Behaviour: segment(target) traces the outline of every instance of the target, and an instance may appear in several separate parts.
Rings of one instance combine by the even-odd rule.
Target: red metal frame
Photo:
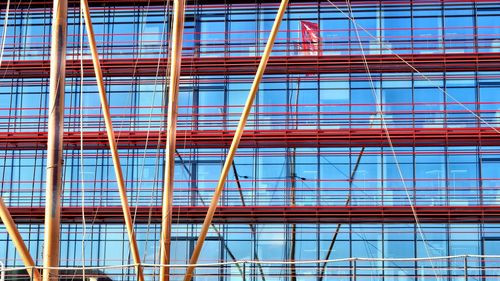
[[[334,73],[366,73],[363,55],[324,55],[320,56],[271,56],[265,74],[311,74]],[[421,72],[484,71],[500,71],[500,51],[490,53],[430,54],[405,54],[399,56]],[[181,74],[186,76],[199,75],[254,75],[261,57],[195,57],[183,59]],[[102,59],[101,63],[104,76],[120,77],[141,76],[145,77],[156,76],[163,76],[167,67],[167,58],[157,59],[143,58],[139,59]],[[19,60],[17,61],[4,61],[0,67],[0,76],[4,78],[47,78],[50,70],[50,60]],[[390,73],[415,72],[412,68],[395,55],[367,55],[366,58],[371,72]],[[80,60],[67,60],[67,77],[80,77]],[[83,60],[84,76],[93,76],[93,70],[91,60]]]
[[[228,206],[217,208],[214,223],[357,223],[398,222],[413,223],[415,219],[411,208],[407,206]],[[356,129],[250,130],[245,132],[240,147],[250,148],[267,147],[271,148],[288,147],[375,147],[390,146],[384,129],[362,128]],[[423,72],[500,71],[500,52],[470,52],[466,53],[433,54],[371,55],[366,56],[370,71],[376,73],[414,73],[413,67]],[[403,147],[426,146],[500,146],[500,134],[490,128],[413,128],[390,129],[391,145]],[[293,74],[366,73],[365,58],[361,55],[330,55],[310,56],[293,55],[289,56],[273,56],[269,61],[266,74]],[[182,63],[182,76],[201,76],[254,75],[261,57],[222,56],[218,57],[188,57]],[[420,222],[500,222],[500,206],[415,206]],[[164,76],[167,68],[167,56],[161,59],[150,58],[102,59],[103,75],[110,77],[153,77]],[[235,132],[227,130],[185,130],[177,133],[178,148],[228,148]],[[3,78],[49,78],[50,60],[14,60],[2,62],[0,74]],[[46,149],[47,132],[0,132],[0,150],[25,150]],[[119,131],[119,149],[135,149],[154,148],[165,145],[165,132],[149,131]],[[120,206],[112,207],[84,207],[86,218],[90,221],[113,223],[123,223],[123,214]],[[174,208],[174,216],[179,223],[201,223],[205,216],[208,207],[180,206]],[[10,211],[17,222],[43,222],[44,207],[11,207]],[[137,223],[161,222],[161,206],[140,206],[132,209],[132,213],[137,214]],[[391,1],[375,1],[358,0],[355,4],[368,5],[387,3],[397,5],[482,2],[497,3],[491,0]],[[97,131],[83,133],[84,149],[108,149],[108,140],[105,132]],[[165,0],[136,0],[132,1],[116,0],[90,0],[92,5],[165,5]],[[61,220],[65,223],[79,223],[82,218],[82,207],[63,207]],[[65,149],[81,149],[80,132],[65,132]],[[41,0],[13,0],[12,6],[51,6],[52,2]],[[80,77],[80,60],[67,60],[67,77]],[[85,59],[83,76],[94,77],[92,62]],[[196,4],[229,4],[218,0],[200,0]],[[253,6],[260,1],[233,0],[229,3],[246,3]],[[320,5],[316,1],[304,0],[311,5]],[[345,1],[335,1],[339,6],[345,6]],[[69,1],[74,5],[78,5],[79,1]],[[412,67],[402,61],[408,62]]]
[[[414,223],[414,216],[412,210],[409,206],[295,206],[266,206],[226,207],[222,206],[217,209],[214,219],[214,223],[359,223],[380,223],[385,222]],[[487,223],[500,222],[500,206],[416,206],[415,209],[420,221],[427,223],[434,222]],[[85,207],[85,216],[90,222],[107,223],[123,223],[123,214],[120,206],[114,207]],[[174,206],[173,215],[176,223],[199,223],[203,221],[208,207]],[[42,222],[44,215],[44,207],[12,207],[8,209],[17,223],[35,222]],[[136,223],[144,223],[151,222],[156,223],[161,221],[161,206],[142,206],[135,208],[131,206],[131,212],[136,215]],[[63,223],[79,223],[82,219],[82,207],[62,207],[61,218]]]
[[[421,5],[447,3],[495,3],[495,1],[489,0],[409,0],[391,1],[381,0],[377,1],[357,0],[350,0],[357,5],[376,5],[382,3],[385,5],[403,5],[416,4]],[[118,6],[130,6],[153,5],[166,5],[166,0],[90,0],[88,5],[95,6],[109,5]],[[243,4],[266,3],[276,4],[280,2],[277,0],[265,1],[259,0],[255,1],[241,0],[222,1],[218,0],[198,0],[197,3],[206,5],[215,4]],[[41,0],[34,0],[30,1],[26,0],[13,0],[10,5],[21,7],[26,6],[34,7],[49,6],[53,4],[51,1]],[[345,6],[345,1],[334,0],[333,3],[342,7]],[[68,1],[70,6],[75,6],[79,5],[79,2],[75,0]],[[304,3],[312,3],[316,5],[317,1],[311,0],[300,0]],[[1,1],[0,4],[2,7],[6,5],[6,1]]]
[[[239,146],[244,148],[275,147],[373,147],[390,146],[384,129],[371,129],[324,129],[302,130],[261,130],[245,131]],[[490,128],[396,128],[389,129],[392,145],[401,147],[408,146],[474,146],[478,145],[487,146],[500,145],[500,134]],[[230,145],[234,132],[222,130],[205,130],[203,131],[179,131],[177,135],[177,143],[179,148],[226,148]],[[0,132],[0,150],[29,150],[46,148],[47,132]],[[133,149],[156,148],[159,140],[163,147],[165,143],[165,133],[140,131],[122,131],[117,133],[119,137],[118,148],[123,149]],[[102,132],[83,132],[84,149],[108,149],[108,143],[106,133]],[[64,149],[80,149],[80,132],[65,132]]]

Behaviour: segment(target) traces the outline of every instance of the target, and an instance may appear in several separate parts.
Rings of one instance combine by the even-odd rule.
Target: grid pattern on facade
[[[426,1],[352,1],[352,14],[358,25],[346,18],[346,2],[291,3],[281,26],[269,66],[247,124],[248,131],[239,149],[221,201],[221,209],[202,252],[199,263],[231,262],[244,260],[295,261],[352,258],[368,258],[373,260],[328,264],[324,280],[412,280],[479,280],[498,277],[494,259],[471,256],[500,254],[497,211],[500,204],[499,151],[500,69],[497,62],[500,57],[500,4],[493,1],[456,1],[433,3]],[[235,3],[213,4],[191,2],[187,7],[179,101],[179,113],[174,200],[173,264],[187,264],[199,231],[201,210],[208,205],[261,54],[278,5],[266,3]],[[145,263],[158,263],[164,147],[166,124],[165,74],[171,13],[162,5],[138,6],[116,6],[91,8],[114,125],[141,253]],[[120,212],[110,212],[120,204],[87,44],[80,55],[80,10],[71,7],[68,22],[68,75],[66,87],[63,219],[61,238],[61,266],[112,266],[132,263]],[[11,10],[0,74],[0,192],[13,213],[36,264],[41,264],[45,180],[51,8],[21,5]],[[256,280],[323,279],[322,265],[262,265],[246,263],[243,276],[235,264],[197,270],[199,280]],[[301,31],[302,20],[319,25],[321,53],[311,55],[304,52]],[[0,225],[0,260],[10,267],[23,265],[7,235]],[[105,273],[114,280],[134,280],[134,267],[106,269]],[[433,261],[375,259],[422,258],[468,254],[472,257]],[[78,211],[83,206],[88,209],[85,231]],[[421,228],[410,214],[414,205],[422,219]],[[301,212],[276,214],[276,210],[291,210],[294,206]],[[184,271],[176,268],[173,279],[181,279]],[[145,273],[152,277],[159,270],[151,267]],[[408,213],[396,218],[392,209]],[[80,78],[81,59],[84,79]]]

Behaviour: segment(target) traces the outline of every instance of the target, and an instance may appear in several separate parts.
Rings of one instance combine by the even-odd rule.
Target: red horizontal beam
[[[305,74],[328,73],[366,73],[363,55],[336,55],[310,56],[296,55],[294,56],[277,56],[271,57],[266,69],[266,74]],[[474,71],[500,71],[500,53],[429,54],[400,55],[404,59],[421,72]],[[184,57],[182,63],[181,75],[189,76],[198,75],[254,75],[261,57]],[[164,76],[167,68],[167,58],[157,59],[143,58],[145,59],[101,59],[103,75],[110,77],[153,76]],[[4,61],[0,67],[0,77],[7,78],[49,78],[50,60],[18,60],[16,61]],[[371,72],[391,73],[414,72],[414,70],[395,55],[367,55],[366,58]],[[80,77],[80,60],[67,60],[66,72],[68,77]],[[94,76],[92,62],[88,60],[83,60],[84,76]]]
[[[409,206],[352,206],[348,207],[340,206],[251,206],[242,207],[236,206],[229,207],[218,207],[214,219],[214,223],[373,223],[390,222],[409,223],[414,222],[414,216],[412,210]],[[435,222],[443,223],[452,222],[468,223],[491,222],[500,222],[500,206],[432,206],[420,207],[416,206],[415,210],[420,221],[428,223]],[[85,207],[85,217],[89,222],[116,223],[123,223],[123,215],[121,207]],[[44,207],[12,207],[8,209],[17,223],[39,223],[44,221]],[[173,217],[176,223],[198,223],[202,222],[207,211],[207,207],[187,207],[174,207]],[[152,222],[157,223],[161,221],[161,206],[147,207],[131,208],[132,214],[136,214],[136,223],[142,223]],[[82,221],[82,207],[62,207],[61,218],[63,223],[78,223]]]
[[[359,147],[363,146],[372,147],[390,146],[384,130],[367,128],[368,129],[326,129],[304,130],[264,130],[260,131],[250,130],[245,132],[240,143],[240,147],[250,148],[267,147]],[[424,146],[491,146],[500,145],[500,134],[490,128],[397,128],[389,130],[392,145],[401,147]],[[233,137],[234,131],[212,130],[205,131],[177,131],[177,143],[179,148],[222,148],[229,147]],[[0,150],[30,150],[46,148],[47,132],[0,132]],[[133,149],[156,148],[160,142],[160,147],[165,146],[165,133],[137,131],[117,131],[118,147],[122,149]],[[108,140],[105,132],[83,132],[84,149],[108,149]],[[64,132],[64,149],[80,149],[80,132]]]
[[[350,0],[356,5],[370,5],[372,6],[382,2],[385,5],[408,5],[412,4],[423,5],[433,4],[438,5],[442,3],[496,3],[496,1],[488,0],[401,0],[397,1],[391,0]],[[90,0],[88,5],[95,6],[100,6],[104,5],[109,6],[131,6],[154,5],[165,5],[166,0]],[[278,0],[268,0],[270,1],[256,0],[252,1],[248,0],[232,0],[228,1],[216,0],[197,0],[196,4],[240,4],[271,3],[278,3]],[[52,7],[53,2],[45,0],[13,0],[11,3],[12,7],[23,7],[27,6],[34,7]],[[332,2],[341,7],[345,7],[345,1],[334,0]],[[79,5],[78,0],[68,0],[70,6],[75,6]],[[309,3],[318,3],[317,0],[301,0],[298,2]],[[4,0],[0,2],[0,7],[5,7],[6,1]],[[188,4],[192,4],[194,2],[188,2]]]

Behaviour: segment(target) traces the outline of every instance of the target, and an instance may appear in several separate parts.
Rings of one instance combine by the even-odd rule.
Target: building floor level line
[[[433,4],[438,5],[442,3],[452,3],[456,4],[465,3],[496,3],[495,1],[489,0],[408,0],[399,0],[395,1],[379,0],[375,1],[363,0],[351,0],[353,5],[366,6],[366,5],[373,6],[374,2],[392,6],[403,5],[426,5]],[[101,0],[91,0],[88,5],[99,7],[104,4],[116,6],[129,6],[134,5],[138,6],[157,5],[165,5],[165,0],[113,0],[109,1]],[[279,0],[264,1],[260,0],[256,1],[242,0],[233,0],[229,1],[215,0],[198,0],[197,4],[212,5],[237,4],[253,4],[260,3],[276,5],[279,3]],[[47,7],[51,6],[52,2],[45,0],[35,0],[31,1],[27,0],[16,0],[11,3],[17,7],[23,7],[27,6],[32,7]],[[69,0],[69,6],[79,6],[79,0]],[[301,3],[312,4],[317,4],[317,1],[309,0],[302,0]],[[336,0],[339,6],[344,6],[346,1],[340,0]],[[0,7],[6,5],[6,0],[0,1]]]
[[[244,133],[240,144],[241,148],[276,148],[299,147],[385,147],[389,145],[382,129],[368,128],[364,129],[310,129],[288,130],[249,130]],[[475,128],[389,128],[393,145],[399,147],[408,147],[417,146],[421,147],[436,146],[495,146],[500,145],[500,135],[490,128],[481,127]],[[231,143],[233,132],[222,130],[181,131],[177,133],[178,143],[177,148],[227,148]],[[46,148],[47,132],[0,132],[0,150],[34,150]],[[165,133],[149,132],[149,143],[147,131],[121,131],[118,149],[142,149],[146,148],[153,149],[157,146],[156,141],[165,144]],[[109,149],[106,132],[100,131],[98,132],[83,132],[84,150]],[[64,132],[64,150],[80,150],[80,132]]]
[[[246,224],[251,223],[283,223],[314,224],[321,223],[325,224],[350,223],[414,223],[413,212],[409,206],[294,206],[219,206],[212,223]],[[415,208],[421,223],[500,223],[500,206],[478,206],[416,206]],[[113,207],[85,207],[86,217],[96,223],[123,224],[123,216],[121,206]],[[174,206],[173,214],[177,219],[174,223],[202,223],[208,208],[203,206]],[[10,207],[9,209],[16,223],[38,223],[43,222],[43,207]],[[152,224],[161,222],[161,206],[141,206],[137,208],[136,223],[148,223],[150,218]],[[81,223],[82,207],[62,207],[61,212],[61,223]]]
[[[372,73],[406,73],[415,72],[415,68],[422,72],[454,72],[477,71],[500,71],[500,52],[476,53],[411,54],[402,54],[398,57],[392,54],[376,55],[366,55],[366,59]],[[366,73],[363,56],[359,55],[337,55],[303,56],[293,55],[295,56],[272,56],[269,60],[265,75],[276,74],[315,74],[338,73]],[[212,75],[222,76],[227,75],[254,75],[259,63],[259,57],[235,57],[221,56],[219,57],[196,57],[192,58],[186,57],[181,66],[181,76]],[[102,59],[101,64],[104,77],[126,77],[133,76],[152,77],[164,75],[168,62],[168,58],[161,58],[159,64],[157,58],[118,58],[114,59]],[[45,78],[49,77],[50,60],[5,60],[0,67],[0,74],[2,78]],[[81,61],[67,59],[66,77],[81,77]],[[91,60],[83,60],[84,76],[89,77],[95,76]],[[400,58],[411,63],[412,67],[403,62]],[[133,70],[130,65],[138,64]]]

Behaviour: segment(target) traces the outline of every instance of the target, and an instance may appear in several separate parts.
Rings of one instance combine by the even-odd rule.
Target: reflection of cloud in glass
[[[259,244],[264,245],[280,246],[284,246],[285,242],[284,233],[260,233],[259,236]]]

